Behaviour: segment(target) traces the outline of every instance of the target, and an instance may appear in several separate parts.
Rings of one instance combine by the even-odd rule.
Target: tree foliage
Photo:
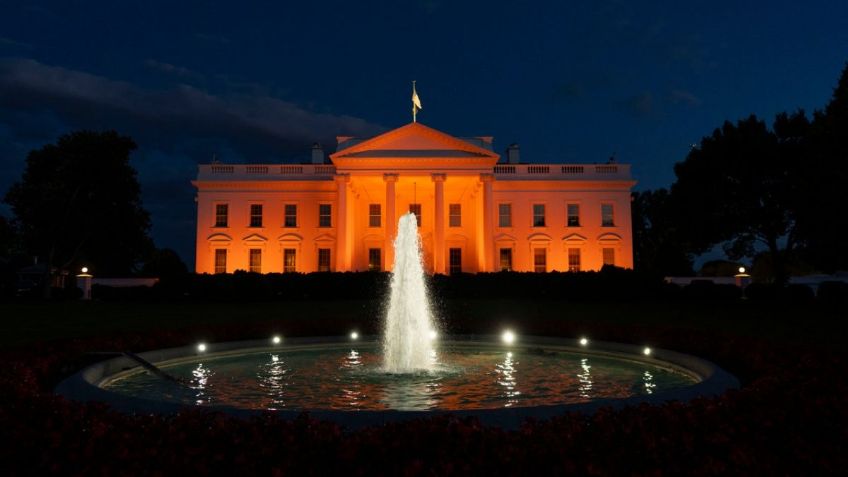
[[[678,215],[674,210],[676,204],[672,201],[668,190],[662,189],[634,193],[632,204],[634,256],[634,265],[637,270],[656,276],[683,276],[693,274],[691,255],[675,219]]]
[[[142,206],[136,172],[130,164],[130,153],[137,148],[134,141],[113,131],[105,132],[80,131],[60,137],[56,144],[50,144],[29,153],[22,179],[13,185],[4,198],[11,206],[19,225],[23,245],[28,253],[59,270],[85,265],[100,275],[128,274],[135,270],[139,261],[153,248],[148,233],[150,226],[149,215]]]

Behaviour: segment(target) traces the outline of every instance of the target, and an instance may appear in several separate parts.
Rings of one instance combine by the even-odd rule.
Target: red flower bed
[[[173,416],[120,414],[102,405],[69,402],[52,394],[54,384],[87,363],[86,351],[125,349],[137,351],[185,344],[200,334],[209,339],[233,340],[268,335],[262,325],[235,326],[69,341],[5,353],[0,379],[0,464],[7,475],[80,474],[113,475],[215,474],[224,475],[505,475],[526,474],[641,475],[819,475],[845,473],[848,461],[844,448],[848,440],[848,383],[844,355],[813,350],[780,348],[754,339],[671,329],[595,327],[592,337],[630,342],[648,338],[657,346],[682,350],[711,359],[743,379],[743,388],[717,398],[656,406],[644,405],[617,411],[607,409],[590,416],[570,414],[546,421],[527,422],[518,432],[481,426],[477,420],[439,417],[386,425],[349,432],[334,424],[317,421],[305,415],[293,421],[284,421],[270,414],[245,420],[194,408]],[[546,324],[545,334],[574,336],[577,324]]]

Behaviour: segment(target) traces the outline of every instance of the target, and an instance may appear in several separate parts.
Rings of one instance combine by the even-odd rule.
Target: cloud
[[[688,91],[684,90],[675,89],[670,92],[669,97],[670,102],[674,104],[681,104],[686,105],[692,107],[697,107],[701,105],[703,101],[692,93]]]
[[[154,90],[72,69],[46,65],[30,59],[0,60],[0,107],[12,110],[50,110],[74,128],[115,128],[132,135],[138,140],[148,139],[155,142],[157,147],[180,143],[192,137],[216,138],[230,143],[249,160],[267,160],[271,157],[291,155],[306,151],[311,143],[317,140],[329,144],[335,135],[371,136],[384,129],[365,120],[347,115],[313,112],[293,103],[267,95],[251,94],[214,95],[194,87],[182,84],[166,90]],[[148,66],[181,74],[190,71],[170,64],[151,61]]]

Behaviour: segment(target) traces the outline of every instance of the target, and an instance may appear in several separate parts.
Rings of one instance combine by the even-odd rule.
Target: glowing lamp
[[[357,331],[351,332],[350,337],[353,340],[357,340],[359,336],[357,332],[355,332]]]
[[[507,331],[504,331],[501,337],[503,342],[508,345],[514,343],[515,339],[516,338],[514,333],[510,330],[505,330]]]
[[[282,340],[283,339],[279,336],[273,336],[272,339],[272,343],[275,344],[280,344]]]
[[[206,344],[204,343],[199,343],[197,346],[197,347],[198,352],[205,352],[207,348]]]
[[[583,337],[581,337],[579,341],[580,345],[583,346],[587,346],[589,341],[588,340],[587,338]]]
[[[740,274],[744,274],[746,272],[746,268],[744,266],[740,266],[738,270]]]
[[[85,274],[86,272],[87,274],[89,269],[86,267],[82,267],[81,269],[81,273]]]
[[[652,352],[651,348],[649,347],[645,347],[643,350],[643,354],[647,356],[650,356]]]

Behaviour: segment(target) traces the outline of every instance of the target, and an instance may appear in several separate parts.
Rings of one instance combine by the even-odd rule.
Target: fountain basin
[[[738,379],[705,360],[672,351],[655,349],[646,357],[642,347],[615,343],[595,342],[584,348],[576,340],[541,337],[523,337],[515,344],[507,346],[494,336],[462,336],[439,341],[432,370],[406,374],[386,373],[381,365],[380,344],[373,336],[356,341],[337,337],[288,339],[276,346],[265,340],[208,344],[207,352],[199,353],[195,346],[149,351],[139,355],[169,373],[188,382],[185,387],[149,374],[128,358],[120,357],[97,363],[60,383],[57,392],[73,400],[106,402],[120,411],[142,413],[173,413],[191,406],[245,416],[269,411],[287,419],[308,410],[313,417],[330,420],[353,428],[393,421],[442,414],[478,417],[483,423],[515,429],[525,418],[543,419],[568,412],[591,412],[603,406],[616,407],[716,395],[739,386]]]

